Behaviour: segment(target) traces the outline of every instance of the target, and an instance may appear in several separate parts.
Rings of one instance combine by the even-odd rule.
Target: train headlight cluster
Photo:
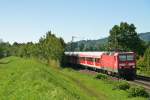
[[[126,66],[126,64],[122,63],[120,64],[118,65],[120,66]]]
[[[134,66],[131,67],[134,68],[135,68],[135,64]]]

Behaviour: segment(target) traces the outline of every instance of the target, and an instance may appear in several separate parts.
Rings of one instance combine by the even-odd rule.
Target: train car
[[[136,68],[135,53],[133,52],[65,52],[67,62],[72,64],[76,64],[92,68],[97,70],[101,70],[107,72],[109,74],[116,74],[124,78],[129,79],[134,79],[136,74]]]

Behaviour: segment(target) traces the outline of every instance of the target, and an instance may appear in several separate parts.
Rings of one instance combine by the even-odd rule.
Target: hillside
[[[89,100],[93,98],[89,97],[80,90],[72,81],[55,71],[51,69],[43,64],[39,63],[36,61],[31,59],[27,60],[28,59],[23,59],[15,57],[9,57],[11,58],[7,58],[0,61],[0,86],[0,100],[64,100],[62,99],[69,100],[74,100],[79,98],[81,99],[85,99]]]
[[[90,51],[94,49],[92,48],[95,48],[94,52],[96,50],[100,50],[98,49],[102,47],[101,46],[105,45],[107,43],[108,39],[108,37],[104,38],[96,40],[84,40],[78,41],[73,43],[73,48],[74,50],[78,50],[78,48],[84,48],[82,49],[86,51],[87,49],[87,51],[90,50]],[[147,33],[139,33],[139,36],[143,41],[148,42],[150,41],[150,32],[145,32]]]
[[[81,41],[83,40],[79,41],[79,45],[81,43],[85,43],[88,45],[93,44],[91,45],[96,44],[94,45],[101,44],[105,44],[108,40],[107,36],[106,38],[104,38],[96,40],[88,40],[85,42],[85,40]],[[139,37],[144,41],[150,41],[150,32],[145,32],[147,33],[139,33]]]
[[[88,75],[75,71],[71,69],[56,69],[52,68],[33,59],[26,59],[15,57],[9,57],[0,60],[0,100],[145,100],[145,98],[135,97],[137,98],[130,98],[128,97],[128,93],[126,91],[118,90],[113,90],[113,84],[107,83],[105,81],[96,79],[92,76]]]
[[[139,35],[142,40],[146,41],[150,41],[150,32],[145,32],[147,33],[140,33]]]

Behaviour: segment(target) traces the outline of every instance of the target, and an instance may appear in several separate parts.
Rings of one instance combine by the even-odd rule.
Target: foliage
[[[136,31],[136,26],[135,28],[134,24],[129,24],[125,22],[121,22],[120,25],[115,25],[110,31],[110,35],[108,39],[109,46],[111,50],[120,50],[131,51],[135,51],[136,53],[141,55],[142,54],[143,54],[145,47],[144,48],[144,43],[139,37]]]
[[[147,48],[146,52],[144,54],[144,63],[146,66],[148,71],[149,69],[150,71],[150,47],[148,48]]]
[[[139,57],[141,58],[137,61],[137,66],[141,72],[145,74],[149,74],[150,76],[150,47],[148,48],[147,48],[145,52],[143,57]]]
[[[108,49],[111,50],[107,47],[109,46],[108,43],[108,37],[107,37],[105,38],[104,38],[96,40],[83,40],[71,43],[69,43],[71,42],[67,43],[66,47],[66,51],[108,51]],[[146,45],[149,46],[150,46],[150,32],[145,32],[147,33],[139,33],[138,36],[142,41],[146,42]]]
[[[6,57],[10,55],[9,49],[10,47],[10,45],[7,41],[6,43],[2,41],[0,43],[0,58]]]
[[[50,59],[61,60],[62,54],[63,56],[64,48],[64,44],[62,40],[62,39],[55,38],[57,37],[53,34],[50,33],[52,32],[47,32],[46,36],[41,38],[39,41],[39,46],[40,52],[42,55],[41,56],[46,59],[47,59],[48,62],[49,60]]]
[[[63,39],[61,38],[56,37],[55,35],[50,32],[52,31],[50,31],[46,33],[46,35],[41,38],[38,43],[34,43],[30,42],[26,43],[19,43],[15,42],[13,45],[8,48],[10,53],[10,55],[22,57],[32,57],[37,58],[42,60],[46,60],[48,64],[50,61],[51,60],[55,60],[61,62],[62,62],[63,52],[64,54],[65,43]],[[1,51],[0,53],[2,53]]]
[[[71,43],[73,44],[69,43],[71,42],[67,43],[66,49],[67,51],[80,51],[78,50],[83,51],[107,51],[108,49],[108,44],[107,46],[108,38],[101,38],[103,39],[93,40],[83,40],[75,42]],[[150,47],[150,42],[147,41],[150,41],[150,34],[149,36],[150,32],[145,32],[147,33],[140,33],[138,34],[139,38],[143,40],[143,41],[147,43],[147,47],[149,45]],[[71,49],[71,45],[72,45],[72,50]]]
[[[113,89],[126,90],[130,88],[130,84],[128,82],[124,81],[120,81],[116,83]]]
[[[147,93],[146,91],[143,87],[135,86],[137,87],[132,87],[128,90],[129,96],[130,97],[138,97],[136,96],[145,97],[149,97],[148,91]]]
[[[139,69],[140,70],[145,70],[146,66],[144,62],[144,58],[142,57],[140,57],[137,61],[137,66]]]
[[[107,49],[107,43],[106,45],[107,41],[107,38],[103,38],[105,39],[93,40],[83,40],[71,43],[69,42],[68,44],[67,42],[66,51],[106,51]]]
[[[103,80],[108,79],[108,76],[104,74],[98,74],[94,77],[97,79],[102,79]]]

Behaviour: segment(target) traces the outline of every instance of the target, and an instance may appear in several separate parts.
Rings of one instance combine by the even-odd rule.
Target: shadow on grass
[[[74,64],[64,64],[60,66],[63,68],[71,68],[78,71],[81,70],[82,70],[86,68],[80,65]]]

